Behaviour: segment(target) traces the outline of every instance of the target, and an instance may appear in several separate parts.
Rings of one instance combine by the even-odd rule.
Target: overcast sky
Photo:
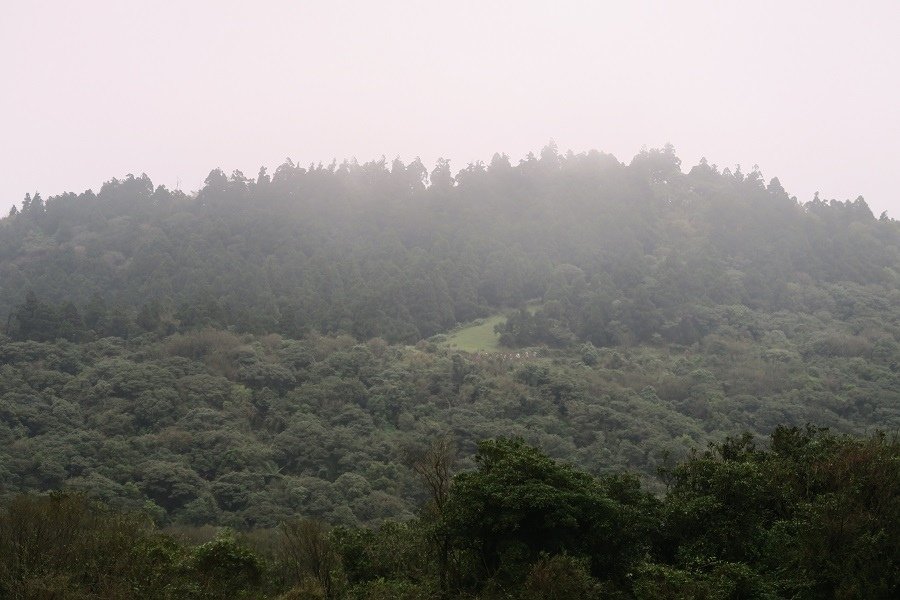
[[[500,150],[517,159],[555,139],[561,150],[601,149],[626,162],[644,146],[674,144],[686,170],[703,156],[721,166],[760,166],[766,179],[777,175],[789,192],[807,201],[818,189],[824,198],[851,199],[863,194],[874,211],[900,216],[900,0],[736,2],[546,1],[477,2],[201,1],[5,1],[0,24],[0,206],[19,202],[27,190],[45,195],[97,187],[108,178],[146,172],[155,183],[194,191],[215,166],[255,176],[260,164],[273,168],[289,157],[302,164],[339,158],[420,157],[429,165],[439,156],[449,157],[455,170]]]

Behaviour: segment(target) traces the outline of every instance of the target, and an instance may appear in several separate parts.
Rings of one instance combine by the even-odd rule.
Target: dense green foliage
[[[720,171],[704,162],[683,174],[672,148],[642,152],[627,166],[600,152],[562,156],[550,146],[512,167],[504,156],[496,156],[489,166],[473,164],[452,177],[445,160],[428,177],[421,163],[386,162],[299,167],[289,162],[255,180],[214,170],[195,197],[154,187],[146,176],[109,181],[98,193],[27,198],[18,212],[0,223],[0,314],[12,312],[29,289],[47,304],[15,312],[10,330],[17,336],[38,339],[79,336],[78,320],[99,336],[206,326],[234,327],[238,332],[279,333],[296,339],[311,330],[413,343],[502,306],[515,306],[540,296],[547,304],[531,331],[514,336],[518,343],[561,342],[573,336],[600,345],[652,341],[656,335],[681,344],[694,343],[717,328],[708,311],[715,306],[743,305],[755,310],[825,312],[845,321],[861,307],[881,310],[895,302],[900,258],[900,226],[890,219],[875,220],[864,201],[797,203],[774,178],[767,186],[759,172]]]
[[[269,527],[294,514],[350,525],[412,515],[423,500],[409,458],[428,438],[448,432],[454,436],[466,467],[479,439],[514,434],[596,475],[630,467],[654,479],[657,467],[725,434],[748,429],[760,436],[780,423],[817,422],[843,432],[898,425],[900,376],[891,366],[898,353],[860,335],[855,356],[836,356],[819,342],[816,328],[788,338],[799,316],[783,315],[774,321],[750,310],[740,315],[768,332],[755,342],[747,333],[730,339],[714,336],[692,349],[641,347],[537,352],[544,355],[525,359],[459,355],[428,342],[419,348],[390,346],[376,339],[361,345],[351,338],[311,336],[300,341],[201,330],[166,337],[110,338],[80,343],[0,340],[0,494],[63,489],[83,490],[121,507],[149,507],[160,522]]]
[[[890,528],[896,445],[778,429],[769,452],[754,449],[779,426],[813,423],[850,435],[900,428],[900,223],[873,216],[863,200],[800,203],[762,175],[700,164],[684,173],[671,147],[643,152],[626,165],[600,152],[560,155],[552,145],[514,166],[501,155],[453,174],[444,160],[429,175],[420,161],[300,167],[289,162],[254,179],[214,170],[196,195],[154,187],[146,175],[110,181],[97,193],[28,196],[0,227],[0,501],[14,510],[74,514],[87,529],[167,558],[174,578],[160,597],[251,597],[299,586],[290,596],[419,597],[440,591],[531,597],[800,597],[889,596],[897,582],[872,570],[897,557]],[[279,527],[295,566],[272,572],[272,547],[254,549],[232,536],[191,548],[159,536],[155,528],[213,526],[263,531]],[[419,483],[429,439],[453,439],[461,472],[452,486]],[[124,566],[106,583],[50,566],[38,584],[99,594],[103,585],[142,586]],[[868,478],[885,498],[874,508],[841,477]],[[88,500],[24,501],[17,495],[58,490],[87,496]],[[115,513],[109,533],[96,523],[95,499]],[[722,444],[672,468],[710,441]],[[745,430],[749,438],[720,443]],[[450,331],[477,318],[479,326]]]
[[[480,443],[475,470],[460,473],[420,518],[401,523],[389,521],[374,529],[328,528],[311,521],[286,520],[277,528],[239,536],[224,530],[213,539],[188,542],[187,532],[162,534],[140,516],[112,513],[77,496],[18,497],[0,515],[0,596],[12,598],[217,598],[346,599],[509,598],[531,599],[670,598],[747,599],[895,598],[900,591],[900,444],[881,435],[864,438],[842,437],[816,429],[778,428],[767,451],[756,447],[747,435],[712,446],[668,471],[669,491],[660,499],[643,491],[635,478],[623,474],[596,478],[552,459],[517,439],[502,439]]]

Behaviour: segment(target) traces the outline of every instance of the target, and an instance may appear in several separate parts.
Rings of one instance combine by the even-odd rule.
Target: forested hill
[[[214,170],[194,196],[156,186],[145,176],[110,180],[97,192],[28,198],[0,223],[0,309],[12,337],[43,340],[135,335],[145,331],[169,333],[207,326],[299,338],[311,331],[412,343],[491,312],[539,298],[545,308],[529,323],[513,324],[508,340],[562,346],[579,339],[600,346],[660,341],[691,345],[717,329],[716,307],[741,305],[754,311],[824,313],[844,321],[863,314],[896,315],[900,258],[900,224],[884,216],[877,220],[863,200],[798,203],[774,178],[766,184],[760,171],[718,169],[704,161],[684,174],[672,147],[642,152],[627,165],[602,152],[560,155],[552,145],[513,166],[505,156],[495,155],[490,165],[472,164],[454,175],[443,160],[429,174],[420,161],[300,167],[287,161],[270,176],[262,169],[256,179]],[[33,290],[31,313],[16,310]]]
[[[514,166],[503,155],[453,174],[443,160],[429,174],[419,161],[300,167],[288,163],[253,180],[213,170],[196,196],[154,187],[146,176],[110,181],[97,193],[29,198],[0,227],[0,506],[18,493],[79,489],[118,508],[148,512],[158,523],[270,528],[295,515],[352,526],[414,516],[426,499],[409,459],[436,438],[448,438],[459,451],[459,470],[472,469],[479,441],[514,435],[593,476],[632,469],[654,494],[664,488],[656,469],[688,457],[691,450],[746,431],[761,445],[777,427],[813,424],[851,435],[900,429],[900,224],[873,216],[864,201],[798,203],[775,181],[702,163],[685,174],[671,148],[643,152],[626,165],[601,152],[560,156],[552,146]],[[444,334],[456,325],[489,315],[498,328],[492,352],[468,352]]]

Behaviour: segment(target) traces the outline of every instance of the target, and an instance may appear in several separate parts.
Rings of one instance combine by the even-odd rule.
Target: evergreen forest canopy
[[[206,326],[300,338],[308,332],[347,333],[362,340],[380,336],[391,343],[413,343],[490,312],[541,297],[555,329],[546,333],[557,345],[572,337],[598,346],[650,342],[657,333],[667,341],[689,346],[716,329],[711,309],[740,305],[752,310],[826,312],[845,321],[859,304],[878,303],[867,296],[896,291],[899,225],[884,216],[876,221],[864,201],[797,203],[774,178],[767,186],[760,172],[721,171],[703,161],[684,175],[672,148],[643,152],[627,165],[598,152],[561,157],[551,145],[513,168],[505,156],[495,156],[490,165],[473,164],[452,177],[448,162],[440,160],[429,176],[419,161],[300,167],[285,162],[270,178],[263,168],[256,180],[214,169],[194,197],[153,186],[146,176],[108,181],[98,193],[27,198],[0,229],[0,310],[8,315],[30,289],[60,312],[60,325],[12,319],[12,336],[42,341],[78,337],[78,315],[96,335],[127,335],[130,329],[168,332]]]
[[[94,581],[89,574],[66,571],[66,556],[42,567],[0,564],[0,595],[26,598],[29,584],[102,598],[101,585],[163,586],[171,597],[255,597],[294,588],[295,597],[424,597],[451,593],[489,597],[844,597],[894,597],[897,584],[897,451],[890,434],[900,428],[900,224],[884,215],[875,219],[864,200],[799,202],[758,170],[720,169],[704,161],[684,173],[672,147],[642,152],[627,165],[604,153],[560,154],[552,144],[514,166],[504,154],[454,174],[443,159],[429,172],[419,160],[301,166],[289,162],[254,179],[214,170],[196,195],[154,186],[146,175],[107,182],[98,193],[26,196],[0,226],[0,507],[0,546],[16,538],[14,524],[60,518],[148,553],[156,583]],[[495,318],[497,348],[456,348],[447,334],[469,322]],[[443,439],[456,459],[436,483],[421,466]],[[251,537],[203,537],[209,526],[227,526]],[[205,542],[196,547],[159,534],[156,526]],[[819,537],[841,521],[841,545]],[[853,482],[863,478],[879,491],[863,498]],[[541,588],[558,579],[582,591]],[[472,514],[471,506],[493,506],[494,514]],[[97,515],[117,515],[99,532]],[[790,573],[772,561],[790,556]],[[783,429],[811,423],[831,429]],[[64,497],[19,496],[61,491]],[[534,522],[545,511],[559,521]]]

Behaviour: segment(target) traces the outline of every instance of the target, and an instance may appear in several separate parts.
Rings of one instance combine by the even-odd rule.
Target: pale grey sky
[[[261,164],[273,168],[289,157],[302,164],[336,158],[421,157],[428,164],[445,155],[456,170],[499,151],[518,159],[554,138],[561,150],[601,149],[626,162],[642,147],[673,143],[687,168],[704,156],[722,166],[759,164],[766,177],[778,176],[788,191],[807,201],[817,189],[826,198],[851,199],[863,194],[874,210],[900,217],[900,149],[900,0],[820,1],[529,1],[491,2],[192,1],[4,1],[0,30],[0,207],[19,202],[26,191],[40,190],[43,196],[98,187],[106,179],[145,171],[155,183],[194,191],[214,166],[254,175]]]

